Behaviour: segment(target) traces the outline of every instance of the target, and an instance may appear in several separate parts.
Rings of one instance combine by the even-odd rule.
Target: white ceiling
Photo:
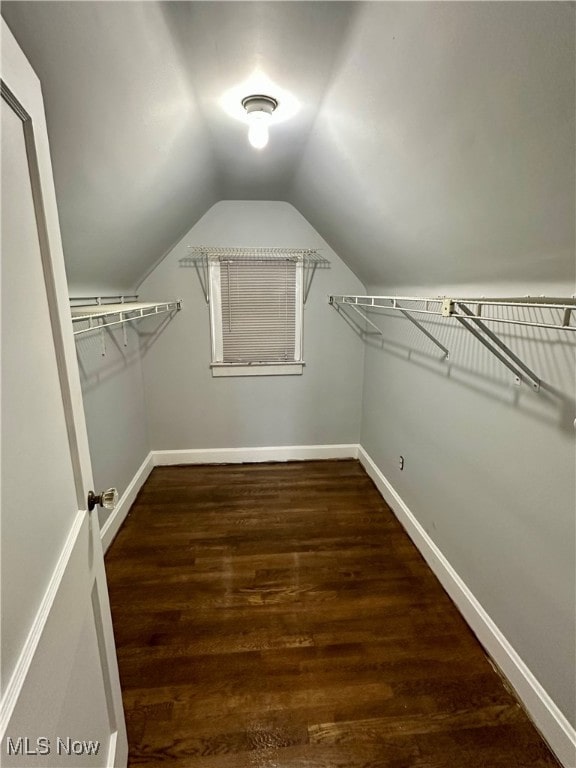
[[[300,210],[365,283],[382,285],[574,280],[575,98],[574,3],[536,2],[516,3],[254,2],[3,2],[1,11],[43,83],[68,275],[72,288],[126,290],[135,286],[150,267],[219,199],[288,200]],[[245,125],[234,115],[240,96],[263,89],[280,100],[268,148],[259,152],[247,146]]]

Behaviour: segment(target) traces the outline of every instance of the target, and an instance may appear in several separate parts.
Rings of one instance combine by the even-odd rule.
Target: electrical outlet
[[[404,470],[405,460],[403,456],[400,456],[399,459],[399,468],[401,471]]]

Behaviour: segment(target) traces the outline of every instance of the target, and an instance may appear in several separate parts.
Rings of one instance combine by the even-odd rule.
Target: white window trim
[[[223,340],[222,317],[221,286],[220,261],[211,261],[209,267],[209,293],[210,299],[209,303],[210,311],[211,339],[212,364],[223,364]]]
[[[305,362],[293,362],[289,363],[251,363],[247,364],[235,363],[212,363],[211,366],[213,377],[254,376],[283,375],[299,375],[303,373]]]
[[[212,361],[211,366],[212,377],[250,376],[287,375],[301,375],[305,364],[302,359],[303,349],[304,272],[302,259],[298,259],[295,266],[295,303],[296,307],[295,320],[295,360],[286,362],[239,363],[224,362],[222,316],[221,278],[220,263],[219,259],[211,259],[209,265],[209,299]]]

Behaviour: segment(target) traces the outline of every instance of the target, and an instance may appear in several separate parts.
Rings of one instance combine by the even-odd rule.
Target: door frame
[[[92,514],[87,511],[87,495],[94,486],[79,372],[72,326],[67,283],[41,86],[39,80],[4,20],[0,18],[1,83],[2,97],[22,120],[39,238],[41,259],[59,380],[63,403],[78,510],[23,646],[15,668],[0,701],[0,743],[4,744],[6,732],[27,677],[78,538],[88,522],[93,552],[93,577],[97,588],[99,617],[102,623],[99,641],[107,704],[113,715],[117,729],[108,763],[119,768],[127,763],[127,740],[115,645],[112,627],[97,512]]]
[[[32,172],[31,181],[39,233],[42,264],[56,352],[57,364],[65,409],[68,435],[75,478],[78,509],[86,509],[86,499],[93,482],[79,373],[73,336],[63,252],[42,94],[39,80],[6,24],[2,18],[1,34],[2,82],[2,94],[22,118],[29,161]]]

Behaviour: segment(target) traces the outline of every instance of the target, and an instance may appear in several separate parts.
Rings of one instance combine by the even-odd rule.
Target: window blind
[[[221,314],[222,325],[223,363],[291,362],[295,360],[296,312],[296,263],[292,260],[270,261],[261,260],[251,263],[222,260],[220,264]]]

